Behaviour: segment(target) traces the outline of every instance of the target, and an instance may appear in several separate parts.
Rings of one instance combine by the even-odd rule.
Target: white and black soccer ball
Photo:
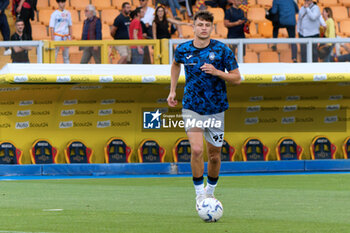
[[[207,198],[205,199],[199,203],[198,210],[198,214],[201,219],[206,222],[216,222],[222,217],[223,213],[223,208],[222,203],[218,200],[214,198]]]

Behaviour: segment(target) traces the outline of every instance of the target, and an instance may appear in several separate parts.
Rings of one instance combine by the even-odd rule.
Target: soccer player
[[[196,193],[196,209],[201,201],[209,197],[214,197],[214,191],[218,181],[221,162],[221,149],[224,138],[224,111],[228,109],[228,103],[225,82],[238,85],[240,83],[241,77],[235,57],[232,51],[225,44],[209,38],[213,29],[213,15],[207,11],[198,11],[194,17],[194,39],[181,44],[176,48],[174,60],[171,67],[171,81],[170,92],[167,99],[169,107],[175,107],[178,103],[176,99],[176,88],[181,68],[180,63],[184,64],[186,77],[186,84],[182,101],[183,107],[182,111],[185,124],[185,129],[191,145],[191,165],[194,185]],[[207,185],[204,189],[204,183],[203,136],[205,137],[208,155],[208,174]],[[203,122],[208,120],[217,122],[213,127],[201,127],[201,124],[188,124],[190,121]]]

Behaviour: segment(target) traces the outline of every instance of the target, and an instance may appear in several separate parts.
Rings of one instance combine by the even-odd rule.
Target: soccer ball
[[[198,214],[201,219],[206,222],[216,222],[222,217],[223,213],[223,207],[220,201],[214,198],[207,198],[200,202],[198,209]]]

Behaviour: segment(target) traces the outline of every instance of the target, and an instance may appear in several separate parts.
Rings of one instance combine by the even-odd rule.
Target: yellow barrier
[[[84,40],[80,41],[45,41],[44,46],[43,59],[44,63],[55,63],[55,47],[83,46],[97,46],[101,47],[101,64],[108,64],[108,46],[121,46],[125,45],[130,46],[137,46],[139,45],[144,46],[148,45],[149,46],[153,46],[154,50],[154,64],[168,64],[161,61],[161,45],[160,40]],[[165,62],[168,61],[168,57],[167,53],[168,47],[162,49],[164,54]]]

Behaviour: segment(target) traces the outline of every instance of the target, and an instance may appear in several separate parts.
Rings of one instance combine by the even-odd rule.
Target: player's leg
[[[207,185],[205,189],[206,193],[206,197],[214,197],[214,193],[219,177],[221,162],[221,152],[222,146],[224,139],[224,112],[212,115],[209,117],[214,119],[221,124],[216,127],[206,128],[204,132],[204,136],[206,140],[208,159],[208,174]]]
[[[204,171],[203,148],[203,133],[202,129],[196,128],[190,128],[192,129],[188,129],[187,134],[191,147],[191,166],[193,178],[193,181],[196,193],[196,203],[197,205],[205,198],[204,181],[203,175]]]
[[[206,191],[206,196],[209,197],[214,197],[214,193],[219,177],[220,168],[221,164],[221,151],[222,147],[215,146],[211,144],[211,143],[207,141],[206,144],[207,144],[208,164],[208,174],[207,185],[205,189]]]

